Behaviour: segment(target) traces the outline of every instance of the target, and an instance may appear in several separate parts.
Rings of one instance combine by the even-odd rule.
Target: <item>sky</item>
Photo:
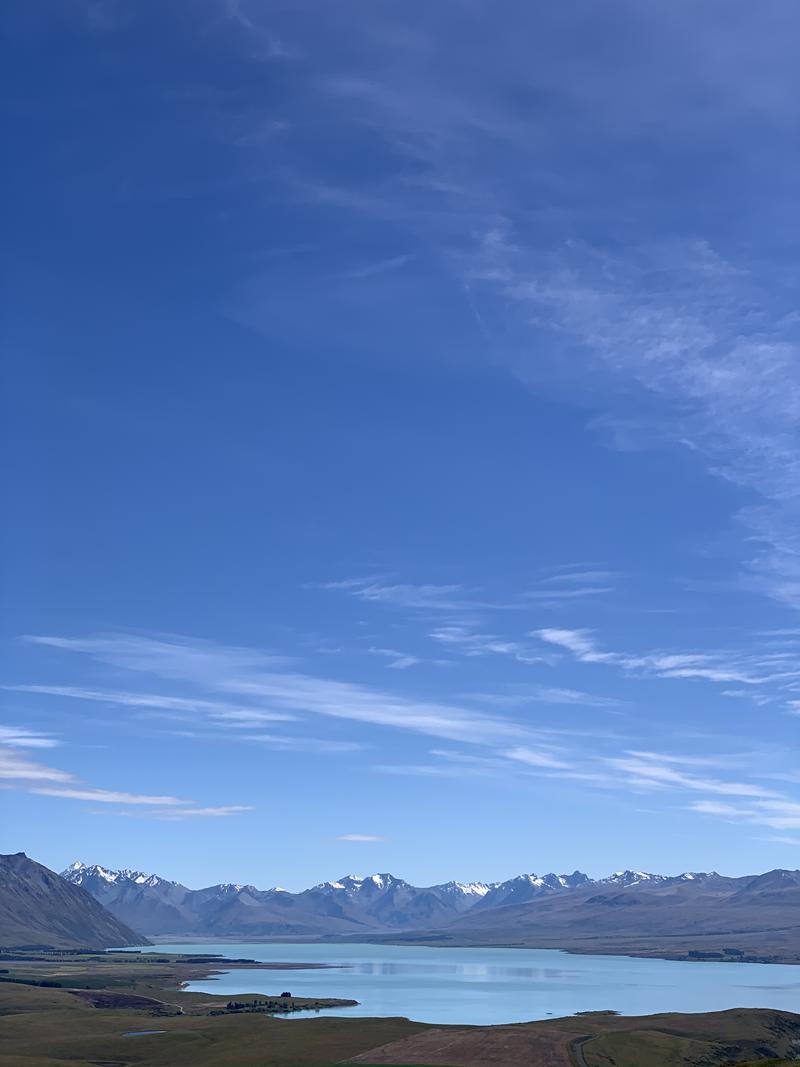
[[[800,848],[800,488],[796,182],[800,12],[791,0],[610,0],[536,4],[521,0],[339,0],[11,1],[3,6],[2,92],[6,155],[3,179],[3,578],[0,778],[4,845],[60,870],[73,860],[152,871],[194,887],[228,881],[297,889],[351,872],[389,871],[414,883],[504,879],[524,871],[713,870],[735,875],[797,865]]]

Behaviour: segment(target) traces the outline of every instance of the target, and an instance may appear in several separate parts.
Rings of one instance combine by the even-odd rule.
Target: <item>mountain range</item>
[[[75,862],[59,876],[20,854],[0,857],[0,946],[36,945],[102,947],[142,944],[150,937],[181,940],[333,939],[447,945],[499,945],[545,947],[618,954],[767,960],[800,963],[800,871],[782,870],[735,878],[709,873],[688,872],[674,876],[627,870],[596,880],[577,870],[571,874],[524,874],[499,883],[446,883],[420,888],[390,874],[350,875],[295,893],[226,882],[198,890],[136,869],[117,870]]]
[[[352,874],[293,894],[279,888],[261,890],[251,885],[224,883],[196,890],[154,875],[130,869],[116,870],[74,862],[61,874],[64,879],[88,891],[113,914],[147,935],[186,934],[226,937],[313,936],[377,932],[442,926],[475,907],[533,898],[586,877],[578,874],[562,878],[527,876],[500,884],[452,882],[429,887],[416,887],[388,873],[360,877]]]
[[[524,874],[500,883],[446,883],[420,888],[390,874],[350,875],[295,893],[278,888],[259,890],[255,886],[225,883],[198,890],[138,870],[116,870],[75,862],[63,872],[62,878],[88,891],[121,922],[150,936],[188,936],[225,938],[355,936],[371,939],[432,939],[440,943],[548,943],[590,938],[726,934],[769,929],[789,929],[800,927],[800,872],[778,871],[746,878],[727,878],[715,873],[688,872],[674,876],[627,870],[596,880],[577,870],[571,874]]]
[[[0,855],[0,947],[108,948],[143,944],[143,938],[107,911],[87,892],[27,857],[24,853]]]
[[[587,883],[568,893],[548,895],[532,904],[523,903],[471,913],[449,924],[443,942],[493,945],[505,943],[567,948],[585,951],[659,955],[700,956],[704,954],[765,959],[786,962],[800,962],[800,870],[775,870],[758,875],[732,878],[715,874],[686,874],[673,878],[656,876]]]

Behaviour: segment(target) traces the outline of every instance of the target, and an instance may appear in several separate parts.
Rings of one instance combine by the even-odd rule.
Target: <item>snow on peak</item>
[[[482,897],[488,893],[491,887],[484,883],[466,883],[454,882],[453,885],[457,891],[467,896]]]
[[[616,884],[625,887],[633,886],[646,882],[659,882],[665,880],[665,876],[646,872],[629,870],[624,870],[615,872],[610,876],[600,881],[609,884]]]
[[[116,882],[119,878],[122,872],[119,872],[107,869],[99,865],[95,865],[87,868],[81,873],[93,874],[105,881],[112,883]]]
[[[319,890],[336,891],[345,891],[351,894],[358,894],[367,887],[381,890],[385,890],[399,881],[396,877],[388,873],[376,873],[366,876],[354,874],[349,874],[335,881],[321,883],[314,888]]]
[[[545,884],[545,880],[534,873],[522,875],[520,879],[526,881],[533,886],[540,887]]]
[[[154,887],[162,884],[164,880],[155,875],[132,869],[112,870],[97,864],[89,865],[79,861],[74,861],[62,873],[62,877],[79,884],[94,878],[109,884],[120,884],[129,883],[143,886]]]

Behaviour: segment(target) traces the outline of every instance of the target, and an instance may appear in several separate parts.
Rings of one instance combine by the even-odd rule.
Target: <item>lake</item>
[[[573,1014],[580,1011],[612,1009],[627,1015],[663,1012],[702,1012],[739,1007],[766,1007],[800,1012],[800,966],[737,963],[689,962],[609,956],[574,955],[552,949],[448,948],[354,944],[218,944],[158,945],[158,952],[197,953],[270,961],[334,964],[337,969],[277,971],[239,969],[223,973],[220,977],[188,983],[189,990],[234,996],[245,993],[277,994],[288,989],[294,996],[351,998],[359,1001],[358,1007],[330,1010],[319,1014],[343,1016],[405,1016],[421,1022],[483,1025],[518,1022]]]

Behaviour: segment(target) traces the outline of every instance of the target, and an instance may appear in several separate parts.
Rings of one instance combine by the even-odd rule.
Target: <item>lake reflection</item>
[[[632,1015],[669,1011],[696,1012],[742,1007],[771,1007],[800,1012],[800,966],[704,962],[682,962],[622,957],[572,955],[555,950],[486,948],[445,948],[351,944],[227,944],[159,945],[160,952],[188,952],[296,963],[328,963],[332,968],[279,971],[244,969],[224,972],[215,978],[189,983],[187,989],[231,996],[247,993],[273,995],[288,988],[295,996],[351,998],[359,1001],[358,1007],[320,1012],[327,1015],[404,1016],[423,1022],[488,1025],[570,1015],[580,1011],[612,1009]],[[294,1013],[289,1019],[301,1017],[306,1013]]]
[[[479,963],[451,963],[446,964],[419,962],[382,961],[343,964],[351,973],[392,975],[407,974],[422,974],[455,975],[475,978],[484,977],[499,978],[508,977],[548,979],[562,978],[571,973],[563,968],[521,967],[494,965]]]

